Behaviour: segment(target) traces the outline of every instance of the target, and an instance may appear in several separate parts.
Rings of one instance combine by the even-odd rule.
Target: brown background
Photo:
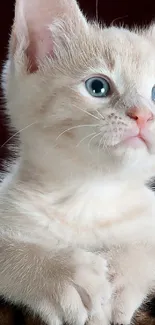
[[[117,23],[124,23],[128,25],[136,24],[141,25],[148,24],[153,19],[155,19],[155,0],[79,0],[80,5],[83,10],[89,17],[94,18],[96,15],[96,1],[98,1],[98,12],[99,20],[102,20],[108,24],[114,21]],[[4,62],[5,57],[7,50],[7,44],[11,26],[13,19],[14,4],[15,0],[0,0],[0,57],[0,70]],[[0,169],[2,166],[1,162],[7,157],[8,153],[7,149],[7,145],[2,146],[8,138],[9,134],[6,125],[6,121],[4,117],[4,103],[2,99],[2,93],[0,93],[0,156]]]

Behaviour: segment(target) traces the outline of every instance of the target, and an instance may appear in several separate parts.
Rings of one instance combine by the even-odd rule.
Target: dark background
[[[91,18],[98,16],[99,20],[103,21],[109,25],[113,22],[116,24],[123,23],[129,25],[129,26],[137,24],[138,25],[145,25],[150,23],[155,17],[155,0],[79,0],[80,5],[84,12]],[[9,34],[11,29],[11,25],[13,20],[14,6],[15,0],[0,0],[0,64],[0,71],[4,62],[7,51],[7,46]],[[8,140],[9,134],[4,115],[4,104],[2,96],[2,92],[0,90],[0,168],[2,168],[2,162],[8,155],[7,145],[3,145]],[[98,2],[98,5],[95,3]]]

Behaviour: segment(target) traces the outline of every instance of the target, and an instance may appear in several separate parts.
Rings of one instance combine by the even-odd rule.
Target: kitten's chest
[[[154,194],[146,188],[131,188],[128,186],[119,186],[115,184],[106,188],[102,186],[86,187],[70,192],[53,195],[53,194],[46,195],[46,199],[43,197],[42,205],[45,213],[42,214],[42,217],[37,220],[46,233],[46,237],[53,238],[59,242],[73,245],[92,246],[98,246],[105,244],[117,244],[134,240],[140,240],[144,237],[152,236],[151,235],[152,230],[154,234],[155,223],[154,219],[155,213],[155,201]],[[38,204],[35,205],[38,209]]]
[[[76,245],[84,247],[99,247],[104,245],[119,244],[125,242],[129,242],[138,238],[140,239],[145,235],[146,237],[152,233],[154,238],[154,223],[155,201],[153,192],[144,187],[142,188],[134,187],[124,184],[113,183],[104,185],[96,182],[95,184],[83,184],[82,186],[73,189],[69,188],[58,191],[35,191],[28,189],[13,195],[14,201],[10,203],[10,209],[7,201],[7,216],[3,217],[4,227],[7,223],[13,229],[15,234],[28,241],[33,241],[37,243],[43,243],[48,246],[53,244],[61,246],[68,245]],[[10,214],[8,217],[8,210],[10,210]],[[1,218],[1,227],[3,227]],[[14,210],[12,207],[14,204]]]

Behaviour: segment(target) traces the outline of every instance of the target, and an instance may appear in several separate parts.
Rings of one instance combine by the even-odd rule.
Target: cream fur
[[[103,28],[93,23],[88,23],[82,14],[74,0],[17,0],[15,18],[9,50],[9,58],[4,69],[3,82],[8,114],[11,119],[11,125],[19,131],[20,143],[19,157],[10,169],[1,186],[0,244],[1,248],[0,263],[0,293],[12,301],[27,305],[50,325],[60,325],[65,321],[72,324],[83,325],[88,318],[90,324],[100,324],[109,325],[110,321],[120,324],[129,324],[134,312],[154,287],[155,273],[155,261],[154,257],[155,241],[154,231],[155,201],[154,194],[145,184],[155,173],[155,120],[151,121],[149,126],[148,147],[144,145],[136,150],[120,143],[126,133],[137,128],[136,123],[125,114],[131,106],[138,106],[141,110],[150,109],[155,117],[155,104],[151,100],[151,90],[155,82],[155,43],[153,37],[154,32],[153,27],[144,31],[130,31],[126,29],[113,27]],[[114,94],[106,99],[97,99],[90,96],[85,89],[84,80],[98,74],[106,75],[113,83]],[[108,263],[108,277],[107,272],[106,259]]]

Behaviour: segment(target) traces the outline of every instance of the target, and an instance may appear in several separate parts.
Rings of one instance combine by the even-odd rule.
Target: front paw
[[[88,312],[88,319],[90,323],[96,324],[103,324],[103,319],[105,324],[105,320],[109,318],[110,312],[109,306],[108,302],[111,297],[112,290],[111,289],[111,285],[108,280],[107,275],[108,270],[107,263],[105,259],[99,255],[88,252],[83,252],[78,256],[76,256],[77,262],[78,260],[76,271],[74,278],[74,284],[78,286],[77,290],[79,293],[82,301],[86,308]],[[86,300],[86,293],[87,295],[87,303]],[[79,290],[80,287],[80,292]]]
[[[62,306],[65,313],[65,322],[75,324],[83,325],[86,321],[89,323],[94,325],[103,324],[103,320],[107,318],[106,313],[106,306],[111,296],[111,286],[107,278],[107,264],[105,260],[101,257],[99,255],[84,251],[78,250],[74,256],[74,260],[75,266],[74,275],[70,284],[66,289]],[[105,313],[103,312],[105,307]]]
[[[118,290],[117,294],[115,294],[115,297],[112,304],[112,325],[128,325],[132,323],[132,319],[134,314],[136,311],[140,306],[145,296],[140,292],[134,290],[134,286],[133,288],[128,287],[126,283],[126,286]]]

